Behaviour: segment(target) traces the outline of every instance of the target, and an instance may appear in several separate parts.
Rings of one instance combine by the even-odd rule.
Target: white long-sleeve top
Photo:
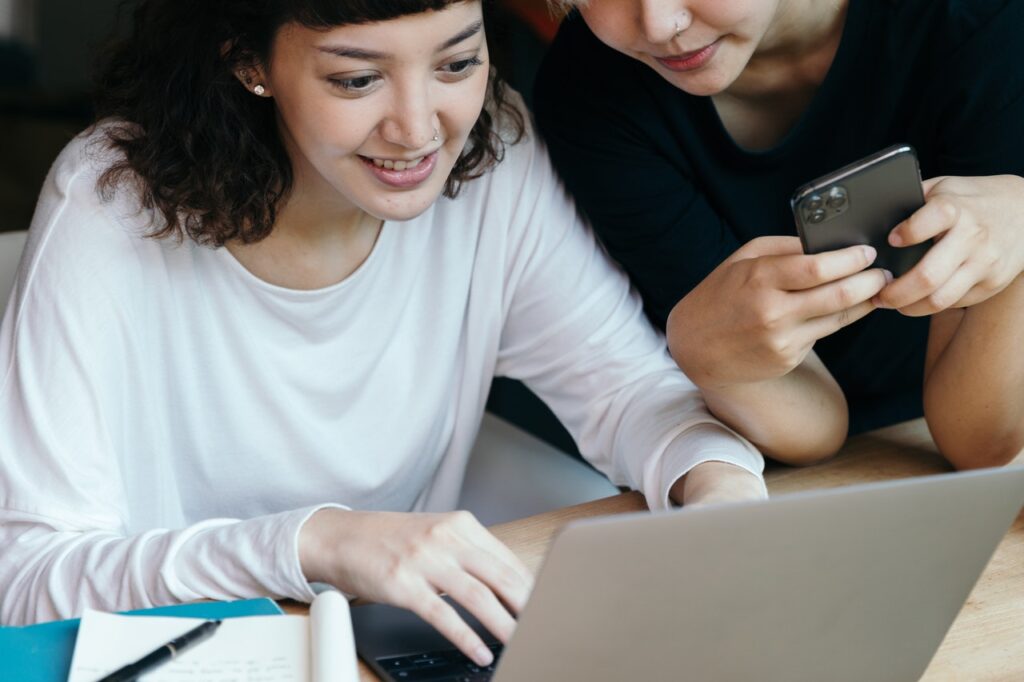
[[[227,250],[142,237],[152,219],[125,190],[108,203],[97,196],[96,177],[111,161],[93,133],[72,141],[46,179],[17,281],[0,333],[0,618],[5,625],[76,616],[86,607],[116,610],[206,598],[313,598],[298,561],[297,538],[304,520],[326,503],[364,510],[433,511],[453,509],[493,375],[519,378],[541,396],[570,430],[586,457],[614,482],[641,490],[653,508],[665,508],[671,483],[703,460],[728,461],[759,474],[764,462],[754,448],[710,417],[694,385],[671,363],[662,337],[645,322],[638,299],[577,216],[537,142],[529,139],[511,148],[499,167],[407,223],[386,222],[368,260],[344,282],[311,292],[270,285],[248,272]]]

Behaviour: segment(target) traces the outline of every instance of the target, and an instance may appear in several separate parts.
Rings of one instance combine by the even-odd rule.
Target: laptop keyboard
[[[488,682],[493,674],[502,650],[502,644],[494,644],[489,647],[494,655],[494,663],[486,667],[477,666],[473,661],[457,650],[453,649],[399,657],[377,658],[376,663],[390,675],[391,679],[400,682]]]

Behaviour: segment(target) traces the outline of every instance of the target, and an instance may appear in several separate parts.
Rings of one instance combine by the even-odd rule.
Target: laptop
[[[905,681],[920,678],[987,563],[1024,503],[1024,466],[947,474],[788,495],[764,501],[652,514],[641,513],[584,520],[569,524],[553,541],[513,637],[505,650],[476,621],[462,613],[500,656],[490,669],[479,669],[412,612],[382,604],[351,609],[358,654],[385,680],[490,680],[496,682],[668,680]]]

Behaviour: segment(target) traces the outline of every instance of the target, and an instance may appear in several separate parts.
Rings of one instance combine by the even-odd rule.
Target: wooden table
[[[984,680],[1024,680],[1024,516],[1022,512],[998,548],[922,679],[927,680],[958,680],[973,682]],[[853,438],[836,458],[822,465],[801,469],[770,467],[766,474],[769,491],[774,494],[817,488],[827,488],[943,472],[950,468],[938,455],[923,420],[916,420]],[[492,527],[493,532],[532,568],[537,569],[553,536],[564,524],[577,519],[644,510],[646,506],[641,495],[633,492]],[[370,682],[379,679],[361,663],[361,680]]]

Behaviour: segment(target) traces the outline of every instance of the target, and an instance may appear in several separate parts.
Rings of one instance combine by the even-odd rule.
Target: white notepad
[[[321,593],[313,602],[309,616],[255,616],[226,619],[211,638],[187,650],[174,660],[139,679],[149,682],[358,682],[358,673],[348,603],[338,592]],[[87,610],[81,620],[68,682],[93,682],[129,663],[133,662],[198,625],[203,620],[191,618],[119,615]]]

